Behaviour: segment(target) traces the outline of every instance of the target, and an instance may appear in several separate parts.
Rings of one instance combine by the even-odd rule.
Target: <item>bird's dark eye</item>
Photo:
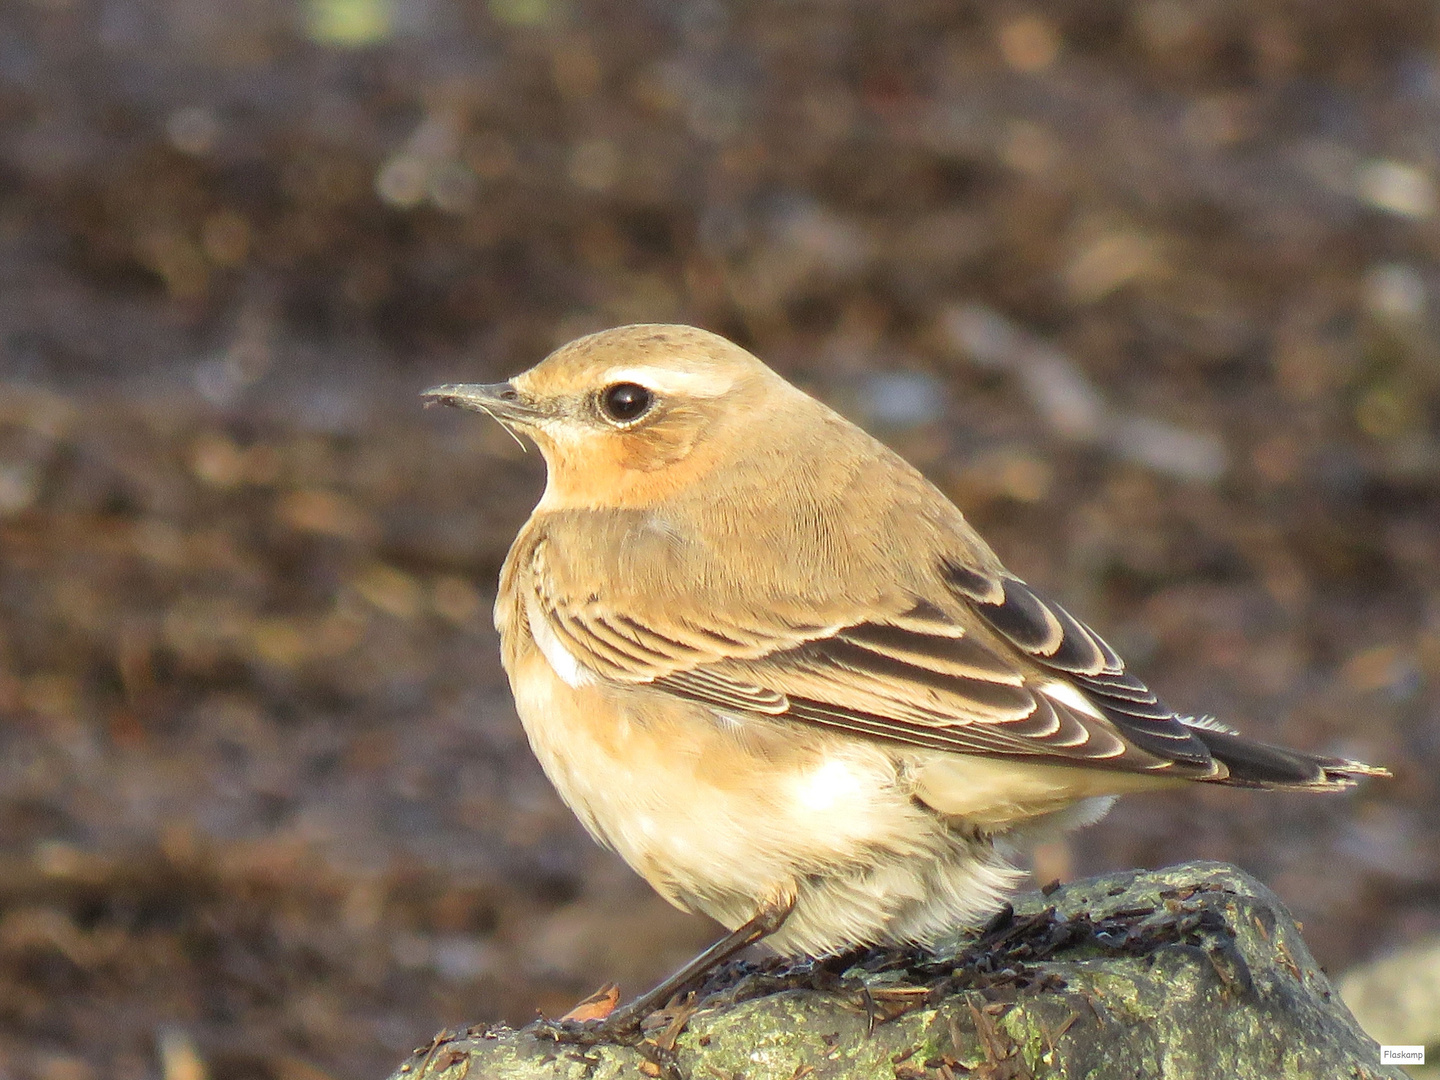
[[[649,390],[638,384],[625,382],[612,385],[603,391],[600,398],[601,407],[607,417],[617,422],[628,422],[637,419],[647,411],[653,402],[653,395]]]

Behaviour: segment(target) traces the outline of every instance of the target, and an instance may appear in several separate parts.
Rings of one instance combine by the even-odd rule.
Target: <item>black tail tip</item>
[[[1250,740],[1220,725],[1202,721],[1188,725],[1217,761],[1226,767],[1227,774],[1215,781],[1226,785],[1279,789],[1328,791],[1346,790],[1369,778],[1390,778],[1393,774],[1386,768],[1348,759],[1317,755]]]
[[[1368,778],[1393,778],[1393,774],[1389,769],[1349,759],[1319,758],[1317,762],[1323,771],[1324,778],[1319,786],[1326,788],[1349,788]]]

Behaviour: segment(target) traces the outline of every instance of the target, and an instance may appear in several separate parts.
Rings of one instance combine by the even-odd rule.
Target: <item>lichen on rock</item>
[[[1377,1044],[1364,1034],[1316,965],[1293,919],[1271,891],[1233,866],[1194,861],[1162,870],[1107,875],[1024,896],[982,931],[957,936],[930,955],[867,954],[839,972],[834,965],[734,965],[716,974],[694,999],[653,1015],[629,1044],[578,1045],[555,1041],[534,1029],[482,1028],[443,1034],[399,1068],[391,1080],[602,1080],[621,1076],[761,1080],[894,1077],[898,1080],[1154,1077],[1182,1080],[1216,1077],[1280,1080],[1405,1077],[1401,1071],[1380,1064]]]

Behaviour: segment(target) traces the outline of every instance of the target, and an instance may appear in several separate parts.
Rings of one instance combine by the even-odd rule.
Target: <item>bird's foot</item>
[[[591,1046],[607,1043],[634,1044],[642,1037],[641,1022],[644,1018],[640,1000],[618,1010],[619,986],[608,982],[558,1019],[540,1018],[527,1027],[536,1037],[570,1045]]]
[[[630,1015],[617,1018],[618,1013],[604,1019],[578,1020],[563,1018],[539,1018],[524,1029],[538,1039],[551,1041],[561,1044],[583,1047],[589,1047],[606,1044],[635,1045],[643,1037],[639,1021]]]

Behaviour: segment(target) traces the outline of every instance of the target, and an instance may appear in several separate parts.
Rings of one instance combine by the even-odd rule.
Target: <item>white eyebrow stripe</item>
[[[722,396],[731,390],[734,384],[732,379],[722,374],[685,371],[649,366],[637,366],[611,370],[606,376],[607,385],[624,382],[633,382],[662,394],[712,398]]]

